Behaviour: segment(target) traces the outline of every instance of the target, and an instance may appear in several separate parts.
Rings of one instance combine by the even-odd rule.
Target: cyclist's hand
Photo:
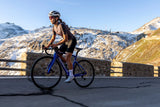
[[[42,49],[47,50],[49,48],[43,45],[42,48]]]

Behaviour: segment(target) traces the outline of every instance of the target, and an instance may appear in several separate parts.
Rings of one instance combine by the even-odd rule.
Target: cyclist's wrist
[[[51,46],[49,45],[47,46],[45,47],[48,48]]]

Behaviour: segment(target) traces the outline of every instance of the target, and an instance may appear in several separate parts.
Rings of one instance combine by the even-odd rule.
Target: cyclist
[[[66,63],[67,63],[69,71],[69,75],[67,79],[63,82],[69,83],[67,82],[71,82],[74,78],[73,71],[73,66],[71,60],[72,54],[77,43],[77,40],[76,39],[70,31],[69,27],[60,19],[60,13],[57,11],[51,11],[50,13],[49,11],[49,16],[50,22],[54,25],[53,28],[53,35],[50,41],[45,49],[48,48],[50,47],[48,46],[54,47],[52,48],[59,46],[57,45],[61,45],[60,47],[60,51],[63,52],[67,51],[65,59],[62,55],[59,55],[63,62]],[[53,43],[55,39],[56,35],[60,35],[63,39],[57,43],[55,44],[53,44]]]

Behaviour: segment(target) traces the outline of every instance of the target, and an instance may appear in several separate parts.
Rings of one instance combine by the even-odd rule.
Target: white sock
[[[73,70],[69,70],[69,76],[75,76],[73,74]]]

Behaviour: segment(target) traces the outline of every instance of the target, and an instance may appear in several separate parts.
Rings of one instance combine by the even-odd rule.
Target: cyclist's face
[[[57,20],[57,18],[56,17],[50,16],[49,18],[51,23],[54,24],[56,24]]]

